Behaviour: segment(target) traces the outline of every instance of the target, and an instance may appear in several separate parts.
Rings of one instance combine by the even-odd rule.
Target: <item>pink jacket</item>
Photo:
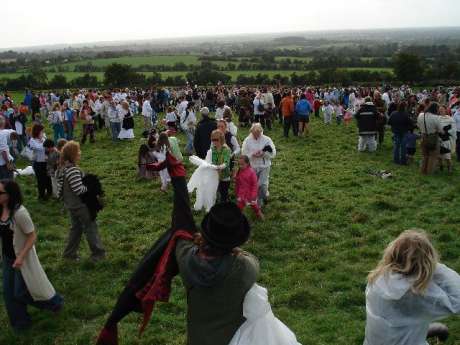
[[[237,198],[248,202],[256,200],[258,195],[258,180],[255,172],[253,168],[249,167],[243,169],[239,169],[236,175],[235,181],[236,185],[235,187],[235,191]]]

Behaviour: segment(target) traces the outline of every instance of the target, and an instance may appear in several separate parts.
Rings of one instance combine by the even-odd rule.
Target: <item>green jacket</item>
[[[178,242],[176,249],[176,258],[178,263],[180,275],[186,290],[188,307],[187,314],[187,345],[228,345],[236,332],[245,320],[243,313],[243,304],[246,294],[256,282],[259,270],[259,265],[257,259],[249,253],[243,253],[237,256],[227,255],[219,259],[217,264],[208,264],[204,259],[197,259],[196,254],[197,248],[193,243],[183,240]]]
[[[226,165],[225,169],[219,172],[219,179],[222,181],[226,181],[230,180],[231,176],[230,166],[231,156],[232,152],[228,146],[224,145],[220,150],[217,150],[213,145],[211,148],[211,160],[212,164],[217,165],[225,164]]]

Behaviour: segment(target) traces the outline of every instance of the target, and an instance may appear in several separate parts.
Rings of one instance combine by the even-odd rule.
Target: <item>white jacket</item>
[[[248,134],[250,135],[244,140],[242,147],[242,154],[249,156],[251,166],[255,169],[258,168],[265,168],[271,166],[271,161],[276,155],[276,149],[272,139],[262,134],[257,141],[252,134]],[[253,154],[263,150],[267,146],[271,146],[273,152],[267,152],[265,151],[263,157],[253,157]]]
[[[398,274],[390,274],[386,277],[381,275],[374,284],[368,286],[366,290],[366,310],[367,318],[364,345],[427,345],[426,339],[429,326],[433,321],[439,320],[450,315],[460,313],[460,276],[454,271],[442,264],[438,264],[432,279],[424,294],[414,294],[411,289],[414,280]]]

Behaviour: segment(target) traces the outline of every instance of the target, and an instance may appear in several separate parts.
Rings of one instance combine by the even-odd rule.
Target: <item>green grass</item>
[[[126,64],[132,65],[134,67],[147,64],[152,65],[161,65],[172,66],[177,63],[184,63],[188,65],[194,65],[199,64],[198,56],[194,55],[153,55],[151,56],[128,56],[116,58],[108,58],[98,59],[84,60],[77,62],[68,63],[61,66],[69,67],[72,71],[75,65],[84,65],[90,62],[95,66],[104,67],[109,65],[113,63]]]
[[[253,253],[261,260],[260,284],[267,287],[275,314],[293,330],[303,345],[362,345],[365,322],[365,289],[367,272],[376,265],[386,244],[403,230],[414,227],[426,229],[430,234],[445,263],[460,271],[458,225],[460,221],[459,165],[452,177],[441,173],[428,177],[421,176],[416,165],[402,168],[391,163],[391,137],[387,135],[385,145],[375,154],[356,153],[357,133],[354,125],[348,127],[326,126],[313,118],[311,137],[283,139],[279,125],[269,133],[279,150],[272,169],[270,185],[271,200],[265,210],[266,220],[258,223],[248,212],[254,231],[245,249]],[[69,226],[69,220],[60,203],[55,201],[38,204],[34,178],[19,178],[25,197],[25,205],[30,211],[39,233],[37,248],[40,259],[56,289],[65,296],[66,304],[62,313],[56,316],[30,309],[34,322],[33,328],[23,335],[15,336],[9,328],[4,308],[0,308],[0,344],[31,345],[91,345],[111,310],[118,295],[139,260],[149,247],[168,226],[172,203],[172,191],[165,195],[159,192],[159,182],[137,182],[135,165],[141,127],[137,120],[136,140],[113,145],[102,131],[97,134],[97,144],[85,144],[82,149],[82,166],[85,171],[99,174],[106,191],[106,208],[100,215],[98,223],[108,254],[107,261],[96,264],[89,262],[87,244],[82,242],[82,261],[74,264],[63,261],[61,257]],[[170,303],[157,306],[151,323],[141,340],[137,339],[138,316],[132,315],[122,322],[119,332],[121,345],[156,344],[176,345],[185,344],[185,325],[186,297],[179,279],[175,279]],[[447,345],[459,344],[460,336],[460,319],[451,318],[447,322],[453,334]],[[394,175],[394,179],[384,180],[368,175],[368,169],[376,170],[389,169]],[[196,222],[200,222],[203,214],[196,214]],[[243,139],[247,131],[240,130],[239,136]]]

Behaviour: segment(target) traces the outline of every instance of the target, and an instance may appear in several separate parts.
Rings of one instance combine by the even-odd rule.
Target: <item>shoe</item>
[[[91,261],[95,263],[99,262],[105,259],[106,257],[106,255],[104,254],[101,255],[91,256]]]

